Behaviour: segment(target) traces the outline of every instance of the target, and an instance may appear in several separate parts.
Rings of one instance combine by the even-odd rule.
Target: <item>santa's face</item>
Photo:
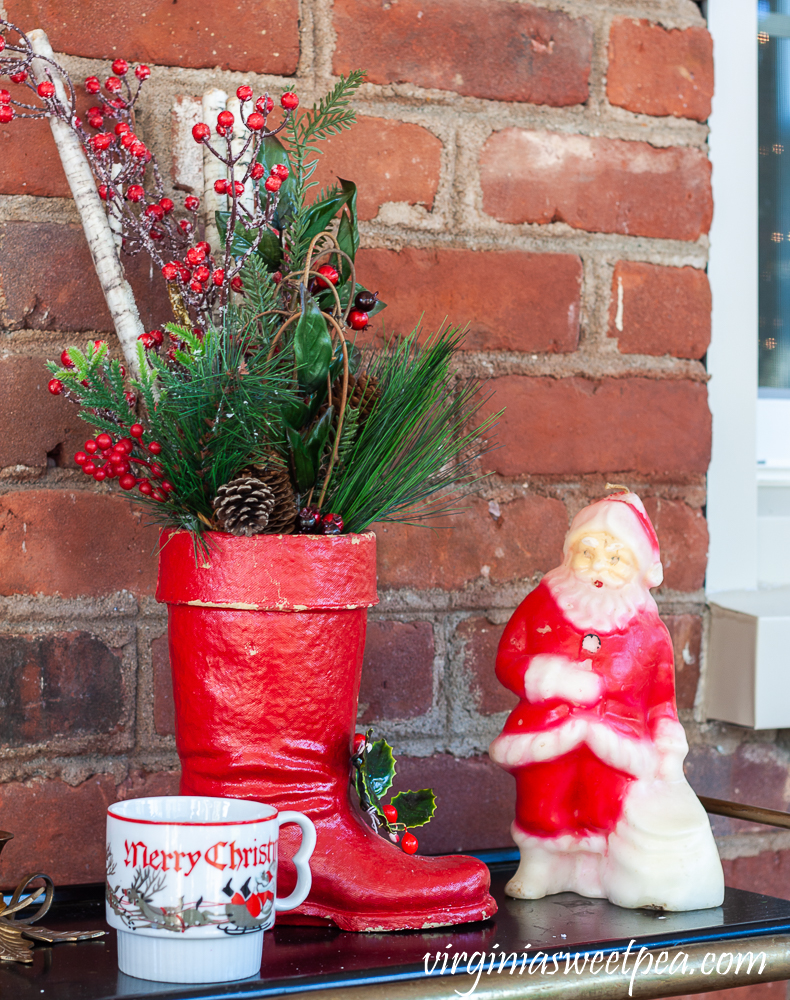
[[[634,554],[625,543],[607,532],[591,532],[581,536],[572,544],[569,554],[569,565],[577,577],[599,588],[605,586],[618,590],[631,582],[637,573],[638,569]]]

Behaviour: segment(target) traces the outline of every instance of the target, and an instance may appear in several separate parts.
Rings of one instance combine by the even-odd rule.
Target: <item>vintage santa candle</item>
[[[649,589],[661,584],[663,574],[657,538],[641,500],[633,493],[619,492],[584,508],[575,517],[565,541],[563,564],[550,572],[517,609],[504,632],[497,654],[496,677],[521,698],[489,752],[493,760],[515,776],[517,792],[516,817],[510,831],[520,850],[520,867],[505,891],[512,897],[530,899],[569,890],[591,897],[604,897],[621,906],[685,910],[720,906],[724,891],[722,868],[705,811],[684,777],[683,764],[688,746],[675,704],[672,644]]]

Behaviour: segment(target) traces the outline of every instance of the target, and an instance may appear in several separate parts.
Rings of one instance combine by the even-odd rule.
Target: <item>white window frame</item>
[[[758,506],[756,428],[758,369],[758,247],[757,0],[708,0],[708,26],[714,42],[715,86],[709,136],[714,204],[708,272],[712,291],[712,339],[708,354],[709,400],[713,421],[712,457],[708,475],[707,513],[710,541],[706,587],[708,594],[758,588]]]

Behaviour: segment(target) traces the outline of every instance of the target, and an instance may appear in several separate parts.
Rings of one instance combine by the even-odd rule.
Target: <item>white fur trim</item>
[[[489,754],[492,760],[504,768],[508,769],[560,758],[584,743],[603,763],[636,777],[651,778],[657,774],[661,762],[650,740],[635,740],[618,733],[605,724],[594,720],[576,718],[548,730],[531,733],[499,735],[490,745]]]
[[[592,660],[587,660],[580,664],[563,656],[547,654],[539,654],[532,658],[525,675],[525,691],[527,699],[532,703],[539,703],[555,697],[579,706],[590,706],[599,701],[603,691],[603,682],[599,675],[592,671]]]

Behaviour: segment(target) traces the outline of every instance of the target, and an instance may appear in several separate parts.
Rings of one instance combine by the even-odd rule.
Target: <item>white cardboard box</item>
[[[790,586],[766,590],[722,592],[710,595],[711,620],[706,662],[704,704],[707,717],[757,729],[790,728]]]

